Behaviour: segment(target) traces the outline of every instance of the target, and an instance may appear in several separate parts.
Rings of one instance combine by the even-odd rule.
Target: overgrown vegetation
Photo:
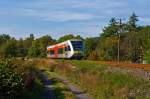
[[[32,98],[40,99],[43,88],[42,83],[40,79],[37,75],[37,72],[33,64],[20,60],[13,59],[11,60],[6,60],[2,59],[4,60],[0,60],[0,98],[3,99],[34,99]]]
[[[63,65],[58,66],[56,70],[58,73],[66,77],[73,82],[84,89],[85,90],[91,95],[93,99],[144,99],[149,99],[150,97],[150,82],[143,79],[139,77],[138,78],[134,76],[130,73],[127,73],[127,71],[121,72],[113,70],[114,69],[109,67],[111,66],[105,65],[104,65],[95,61],[80,61],[76,60],[68,61],[70,60],[63,61],[59,60],[58,62]]]

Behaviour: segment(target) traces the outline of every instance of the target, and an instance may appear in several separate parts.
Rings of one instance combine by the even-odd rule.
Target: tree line
[[[72,34],[64,35],[66,36],[61,37],[57,40],[53,38],[49,35],[43,36],[39,38],[35,38],[33,34],[30,34],[30,36],[24,39],[22,39],[16,40],[15,38],[8,36],[10,35],[2,34],[0,36],[0,57],[8,58],[15,57],[46,57],[46,48],[48,45],[52,45],[70,39],[82,39],[84,42],[85,47],[84,50],[84,59],[99,60],[115,61],[118,60],[118,51],[119,53],[119,60],[121,61],[125,61],[140,62],[144,60],[150,61],[150,26],[141,26],[136,23],[139,21],[138,17],[134,12],[129,18],[127,22],[121,23],[117,21],[119,20],[115,18],[115,17],[110,20],[107,26],[104,27],[102,33],[97,37],[92,37],[84,38],[79,35],[76,36]],[[119,51],[118,48],[118,46],[119,47]],[[119,42],[119,46],[118,45]]]

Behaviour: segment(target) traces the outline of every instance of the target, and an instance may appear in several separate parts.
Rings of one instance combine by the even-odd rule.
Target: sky
[[[126,22],[131,14],[134,12],[139,16],[139,20],[138,24],[141,25],[150,25],[150,0],[0,0],[0,34],[8,34],[18,39],[20,38],[24,38],[28,37],[32,32],[36,38],[45,35],[50,35],[54,38],[57,39],[62,36],[71,33],[75,35],[80,35],[83,37],[93,37],[97,36],[101,33],[103,28],[107,25],[109,21],[112,17],[121,18],[122,18],[124,22]]]

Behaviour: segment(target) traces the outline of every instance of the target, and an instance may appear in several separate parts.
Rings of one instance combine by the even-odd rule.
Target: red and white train
[[[68,40],[64,42],[54,45],[50,46],[47,47],[47,57],[50,58],[79,58],[83,57],[83,53],[84,55],[83,50],[83,41],[79,39],[70,39],[72,40]]]

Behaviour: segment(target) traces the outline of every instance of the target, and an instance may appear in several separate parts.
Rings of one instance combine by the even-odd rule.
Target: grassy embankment
[[[127,73],[126,71],[122,72],[117,71],[113,70],[113,67],[110,68],[110,66],[102,64],[99,63],[94,61],[90,61],[84,60],[85,61],[75,60],[58,60],[59,66],[56,67],[55,71],[67,78],[85,90],[86,90],[88,94],[94,98],[92,99],[149,99],[150,97],[150,81],[147,81],[141,78],[133,76],[130,72]]]
[[[39,70],[44,69],[46,73],[53,82],[52,85],[55,90],[54,94],[57,96],[57,99],[73,99],[74,97],[72,93],[68,92],[68,89],[62,82],[57,79],[58,76],[63,76],[67,78],[75,84],[79,86],[87,92],[94,99],[144,99],[149,99],[150,97],[150,81],[146,81],[141,78],[137,78],[128,72],[129,73],[118,72],[120,71],[113,70],[113,67],[110,68],[110,66],[101,64],[99,62],[91,61],[70,60],[59,60],[53,63],[48,63],[51,61],[49,60],[45,60],[39,59],[41,60],[33,60],[32,62]],[[43,89],[43,84],[37,75],[34,81],[34,87],[24,90],[24,92],[25,92],[23,97],[30,99],[34,97],[37,99],[41,99],[41,93]],[[24,62],[19,62],[22,63]]]

